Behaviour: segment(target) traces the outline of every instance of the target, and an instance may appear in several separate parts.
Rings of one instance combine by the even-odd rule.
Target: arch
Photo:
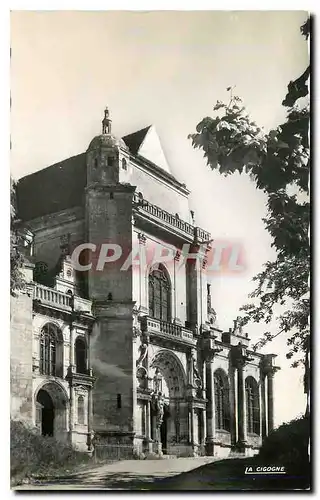
[[[45,390],[49,393],[55,407],[61,409],[66,407],[68,403],[69,399],[67,392],[64,386],[57,380],[46,380],[39,384],[36,390],[34,397],[36,402],[37,397],[40,390]]]
[[[87,372],[87,344],[85,338],[81,336],[77,336],[74,347],[75,351],[75,356],[76,372],[79,373],[86,374]]]
[[[257,382],[254,377],[248,376],[245,380],[246,406],[246,418],[247,432],[250,433],[260,435],[260,408],[259,387]]]
[[[46,375],[58,376],[63,377],[63,335],[61,329],[54,323],[47,321],[42,328],[40,334],[40,360],[39,369],[41,374]]]
[[[215,418],[216,428],[221,430],[225,430],[230,432],[230,411],[229,388],[229,384],[228,377],[226,373],[223,369],[219,368],[214,373],[214,385],[215,407]]]
[[[53,436],[60,438],[65,436],[67,428],[67,411],[68,397],[65,389],[60,384],[55,381],[41,383],[34,394],[36,410],[36,424],[40,429],[42,435]]]
[[[181,362],[175,354],[168,350],[160,350],[154,357],[150,364],[150,368],[157,370],[157,375],[159,379],[159,391],[161,392],[161,380],[163,378],[168,389],[170,398],[183,397],[186,383],[186,374]],[[154,385],[156,384],[156,380],[154,380]]]
[[[149,315],[156,319],[167,321],[171,321],[171,303],[172,287],[169,273],[163,264],[159,264],[152,267],[149,272],[148,282],[149,310]]]

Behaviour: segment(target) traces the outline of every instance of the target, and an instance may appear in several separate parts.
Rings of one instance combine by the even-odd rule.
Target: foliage
[[[287,476],[290,476],[290,488],[308,488],[310,485],[310,464],[309,449],[310,421],[310,417],[302,417],[282,425],[272,432],[264,439],[263,444],[259,452],[258,461],[264,465],[277,465],[285,467]]]
[[[70,445],[63,444],[52,437],[41,436],[35,428],[30,428],[21,421],[11,420],[11,435],[10,439],[11,453],[11,479],[12,485],[20,484],[24,481],[33,477],[40,478],[49,477],[60,472],[64,474],[72,471],[75,467],[88,462],[90,458],[88,454],[75,451]]]
[[[10,210],[10,292],[12,296],[16,296],[17,292],[23,289],[25,284],[23,275],[22,270],[24,262],[24,258],[19,248],[19,237],[16,226],[17,221],[16,217],[15,200],[15,189],[16,185],[15,181],[11,177],[10,182],[10,203],[11,201]]]
[[[287,358],[294,358],[293,367],[302,362],[306,368],[306,376],[305,381],[307,386],[309,339],[309,226],[310,218],[309,185],[310,164],[309,157],[309,105],[301,106],[300,98],[307,96],[308,90],[306,83],[309,73],[309,67],[301,77],[288,85],[288,92],[282,104],[287,107],[287,119],[282,125],[268,132],[264,131],[248,114],[240,97],[233,95],[233,89],[228,87],[230,98],[227,104],[218,100],[214,107],[214,117],[206,117],[196,126],[196,133],[188,135],[194,147],[202,150],[209,166],[226,176],[236,172],[247,173],[255,184],[267,196],[267,213],[263,220],[265,226],[272,238],[272,245],[277,253],[276,261],[265,263],[263,271],[254,277],[257,287],[251,295],[252,302],[241,308],[244,313],[243,325],[250,321],[270,323],[275,314],[275,310],[279,305],[284,312],[277,318],[279,323],[279,332],[274,335],[269,331],[265,332],[262,339],[254,347],[259,348],[279,334],[286,334],[288,347]],[[309,19],[301,28],[301,32],[308,38],[310,23]]]

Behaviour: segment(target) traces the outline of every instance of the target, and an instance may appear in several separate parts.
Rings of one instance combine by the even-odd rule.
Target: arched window
[[[75,342],[75,351],[76,369],[77,373],[80,373],[85,374],[87,371],[87,350],[86,343],[84,339],[78,336]]]
[[[214,381],[215,403],[215,416],[216,428],[222,430],[230,431],[230,415],[229,392],[229,387],[228,380],[227,376],[223,370],[218,369],[214,375]]]
[[[78,424],[84,424],[85,422],[85,413],[84,398],[83,396],[79,396],[77,402],[77,420]]]
[[[61,331],[55,325],[48,323],[43,328],[41,332],[40,339],[40,364],[39,368],[41,374],[57,376],[62,376],[63,360],[63,341]]]
[[[256,381],[253,377],[247,377],[245,383],[246,394],[247,432],[252,433],[259,435],[260,433],[260,412],[259,393],[259,389],[258,385]]]
[[[149,275],[149,315],[154,318],[166,321],[170,321],[171,317],[170,305],[171,297],[171,287],[169,278],[165,269],[162,265],[159,265],[158,269],[152,271]]]
[[[127,170],[127,162],[125,158],[123,158],[122,161],[122,168],[123,170]]]

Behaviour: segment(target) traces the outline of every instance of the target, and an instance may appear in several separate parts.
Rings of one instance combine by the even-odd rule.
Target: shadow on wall
[[[107,346],[102,348],[102,342],[99,341],[100,333],[99,327],[96,325],[94,325],[91,338],[90,345],[90,363],[96,377],[99,373],[112,379],[125,378],[132,378],[122,368],[118,366],[104,361],[103,358],[106,354]]]

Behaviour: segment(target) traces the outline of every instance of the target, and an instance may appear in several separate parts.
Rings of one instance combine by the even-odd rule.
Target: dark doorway
[[[164,414],[162,423],[160,429],[160,437],[162,445],[162,450],[163,454],[167,454],[168,453],[167,448],[167,440],[168,424],[169,412],[169,408],[166,404],[164,407]]]
[[[44,436],[54,436],[54,407],[53,402],[50,396],[47,391],[41,389],[37,396],[37,401],[41,406],[41,414],[40,418],[41,426],[41,434]]]

